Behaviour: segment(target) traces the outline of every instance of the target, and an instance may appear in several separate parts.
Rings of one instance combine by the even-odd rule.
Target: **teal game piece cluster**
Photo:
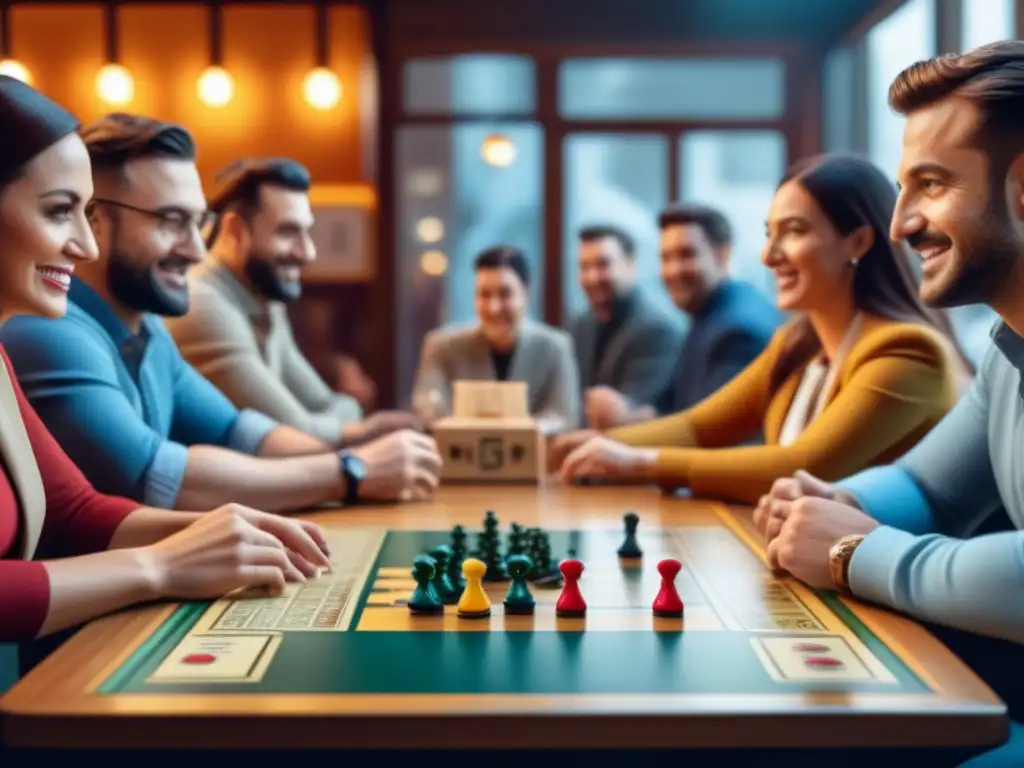
[[[526,528],[515,522],[511,523],[503,549],[499,518],[493,510],[487,510],[476,538],[476,548],[469,551],[467,544],[469,535],[461,525],[454,526],[450,533],[450,544],[441,544],[415,557],[412,573],[416,586],[408,601],[410,611],[417,614],[441,614],[445,605],[457,604],[466,586],[461,564],[468,558],[479,559],[486,567],[483,582],[511,582],[504,604],[508,613],[532,613],[535,603],[527,582],[532,582],[539,587],[560,586],[563,577],[552,555],[550,535],[539,527]],[[569,556],[574,557],[575,553],[570,551]]]

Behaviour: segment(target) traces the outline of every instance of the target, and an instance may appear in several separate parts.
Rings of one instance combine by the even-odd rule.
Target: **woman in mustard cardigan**
[[[836,480],[874,464],[886,464],[905,452],[935,425],[954,404],[971,367],[961,353],[944,314],[922,306],[908,246],[890,241],[888,232],[897,192],[875,165],[857,157],[825,156],[796,164],[777,189],[769,213],[763,263],[776,274],[779,307],[797,315],[779,330],[762,355],[724,387],[686,411],[599,434],[590,430],[567,434],[552,443],[552,458],[565,482],[594,477],[689,488],[694,495],[754,504],[776,479],[802,469],[826,480]],[[765,444],[737,447],[763,431]]]

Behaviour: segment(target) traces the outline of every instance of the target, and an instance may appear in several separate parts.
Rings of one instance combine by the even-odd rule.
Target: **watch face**
[[[359,457],[349,453],[348,462],[348,466],[349,470],[356,479],[360,481],[366,478],[367,469],[365,462]]]

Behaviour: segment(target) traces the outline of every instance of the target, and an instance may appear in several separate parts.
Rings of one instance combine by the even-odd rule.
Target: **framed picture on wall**
[[[303,281],[314,283],[345,282],[368,282],[374,279],[377,270],[374,226],[377,202],[375,190],[369,184],[354,185],[314,185],[309,192],[315,223],[311,234],[318,254],[315,261],[304,269]]]

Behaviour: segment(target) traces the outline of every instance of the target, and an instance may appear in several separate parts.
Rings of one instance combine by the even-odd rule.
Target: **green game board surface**
[[[357,606],[349,631],[287,632],[262,680],[254,683],[150,683],[145,681],[190,630],[210,603],[184,603],[97,689],[100,694],[160,693],[165,694],[462,694],[669,693],[738,694],[797,693],[838,689],[836,683],[774,681],[751,646],[752,633],[741,631],[642,632],[632,631],[506,631],[499,625],[490,631],[355,631],[378,567],[410,568],[414,556],[449,538],[446,531],[392,531],[388,532]],[[841,691],[901,694],[928,692],[929,688],[833,596],[824,593],[820,596],[896,678],[896,684],[874,681],[842,682]],[[551,538],[556,556],[572,547],[585,563],[589,548],[607,545],[586,533],[552,531]]]

